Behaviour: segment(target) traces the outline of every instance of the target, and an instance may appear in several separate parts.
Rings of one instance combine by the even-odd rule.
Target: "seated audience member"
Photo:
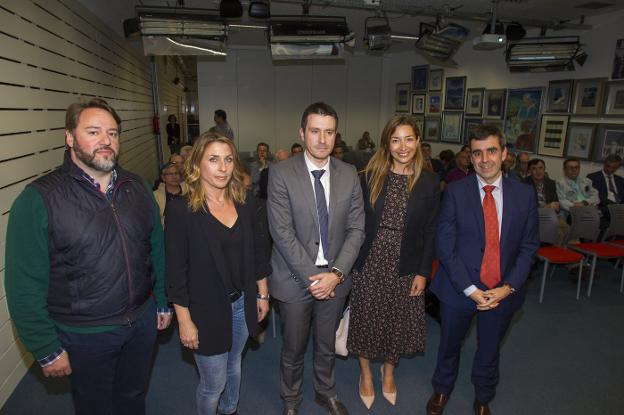
[[[455,155],[452,150],[448,149],[441,151],[439,155],[439,158],[442,163],[444,167],[444,176],[452,169],[455,167]]]
[[[183,158],[186,161],[189,157],[192,151],[193,147],[190,145],[184,145],[180,150],[180,154]]]
[[[555,181],[547,177],[545,173],[545,164],[543,160],[535,158],[529,161],[528,164],[529,176],[522,181],[533,186],[536,192],[538,207],[545,207],[555,209],[558,213],[560,208]]]
[[[602,170],[586,175],[591,180],[594,188],[598,191],[599,199],[599,207],[605,217],[610,218],[608,207],[609,204],[618,204],[623,202],[624,196],[624,177],[614,174],[621,166],[622,162],[622,158],[615,154],[610,154],[605,159]]]
[[[269,145],[263,142],[257,143],[256,155],[255,159],[250,164],[249,162],[248,171],[252,178],[253,186],[253,194],[258,197],[260,190],[260,176],[263,170],[267,168],[269,164]]]
[[[357,146],[358,150],[367,150],[371,151],[375,149],[375,144],[372,140],[368,131],[365,131],[362,136],[358,141]]]
[[[470,156],[468,152],[464,151],[461,151],[456,154],[455,163],[456,166],[445,175],[445,181],[447,184],[456,181],[463,179],[471,174],[470,168]]]
[[[160,209],[160,216],[161,222],[164,226],[164,220],[166,213],[166,206],[169,202],[171,200],[175,198],[180,197],[184,194],[181,184],[182,178],[178,166],[167,162],[161,169],[160,177],[162,181],[154,192],[154,196]]]
[[[341,133],[337,132],[336,134],[335,147],[337,146],[341,146],[342,147],[344,152],[348,152],[349,151],[348,147],[346,143],[342,138]]]
[[[298,143],[294,143],[291,147],[291,156],[294,156],[302,152],[303,150],[303,149],[302,145]]]
[[[567,215],[569,215],[569,209],[574,206],[597,206],[599,203],[598,191],[594,188],[590,179],[579,177],[580,169],[580,160],[575,158],[568,158],[563,162],[564,174],[566,176],[556,181],[556,186],[561,210]]]
[[[253,184],[251,176],[248,173],[244,172],[243,175],[243,179],[242,181],[244,186],[246,190],[251,191],[253,187]]]
[[[440,180],[443,180],[446,173],[444,169],[444,165],[441,161],[437,159],[433,159],[431,156],[431,144],[423,142],[421,144],[421,149],[422,151],[424,164],[428,167],[429,170],[435,173],[439,176]]]
[[[502,169],[503,177],[507,178],[520,181],[520,179],[515,169],[516,160],[516,156],[514,153],[508,152],[506,158],[503,162]]]
[[[345,154],[345,149],[343,145],[339,144],[335,144],[334,148],[331,155],[336,158],[342,161],[343,161]]]
[[[269,176],[270,165],[262,171],[260,176],[259,189],[259,193],[258,197],[261,199],[266,200],[267,198],[268,178]],[[289,154],[287,150],[281,149],[275,153],[273,163],[277,163],[286,159],[289,158]]]
[[[530,175],[528,168],[528,164],[530,157],[527,152],[520,152],[517,156],[515,166],[515,170],[520,180],[524,179]]]

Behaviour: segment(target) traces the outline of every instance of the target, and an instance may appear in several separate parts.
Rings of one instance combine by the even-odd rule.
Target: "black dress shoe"
[[[441,415],[448,400],[448,396],[440,393],[433,393],[427,403],[426,407],[426,411],[427,415]]]
[[[282,415],[298,415],[298,409],[294,408],[283,407]]]
[[[328,410],[330,415],[349,415],[347,410],[345,406],[335,397],[329,398],[322,396],[317,393],[315,396],[315,402],[321,406],[322,406]]]
[[[482,404],[475,400],[473,406],[475,415],[491,415],[490,409],[488,404]]]

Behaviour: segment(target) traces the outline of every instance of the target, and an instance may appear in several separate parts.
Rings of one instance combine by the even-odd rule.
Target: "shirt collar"
[[[497,179],[490,185],[496,186],[495,187],[495,191],[497,189],[502,189],[502,180],[503,174],[501,173]],[[489,185],[488,183],[484,182],[478,174],[476,176],[478,181],[479,187],[479,189],[483,189],[484,186]]]
[[[80,175],[92,185],[99,191],[101,191],[99,183],[92,177],[78,166],[76,165],[80,173]],[[111,179],[107,187],[105,192],[107,195],[112,192],[117,179],[117,173],[115,168],[112,171]]]
[[[310,173],[315,170],[320,170],[322,169],[326,171],[326,173],[329,173],[330,157],[328,157],[325,164],[321,167],[317,167],[310,159],[307,152],[308,151],[304,151],[304,158],[307,168]]]

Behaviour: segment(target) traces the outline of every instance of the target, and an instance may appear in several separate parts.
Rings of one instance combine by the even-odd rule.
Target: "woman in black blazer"
[[[368,409],[374,401],[373,379],[369,363],[372,358],[384,361],[381,370],[383,397],[394,406],[396,399],[396,386],[394,380],[394,369],[400,356],[422,353],[425,345],[424,292],[427,278],[430,274],[434,253],[434,241],[440,196],[439,179],[436,174],[426,169],[420,145],[420,133],[414,119],[407,116],[396,116],[387,123],[383,131],[379,149],[371,159],[361,177],[366,217],[366,238],[354,267],[351,297],[351,312],[347,346],[350,352],[359,355],[360,367],[359,395]]]
[[[246,192],[243,182],[243,171],[234,145],[229,139],[211,134],[203,134],[195,143],[191,154],[185,166],[185,178],[189,190],[186,197],[174,200],[168,207],[166,218],[166,279],[168,298],[174,304],[182,344],[193,351],[200,376],[196,397],[199,414],[231,414],[236,412],[239,398],[241,355],[248,336],[258,334],[258,323],[267,315],[269,297],[266,277],[270,274],[268,239],[264,213],[251,194]]]

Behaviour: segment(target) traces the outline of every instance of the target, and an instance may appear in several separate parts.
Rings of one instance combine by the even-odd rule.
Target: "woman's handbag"
[[[343,316],[340,321],[338,328],[336,332],[335,351],[336,354],[342,356],[347,357],[349,353],[347,349],[347,341],[349,325],[350,315],[350,306],[347,306],[343,313]]]

